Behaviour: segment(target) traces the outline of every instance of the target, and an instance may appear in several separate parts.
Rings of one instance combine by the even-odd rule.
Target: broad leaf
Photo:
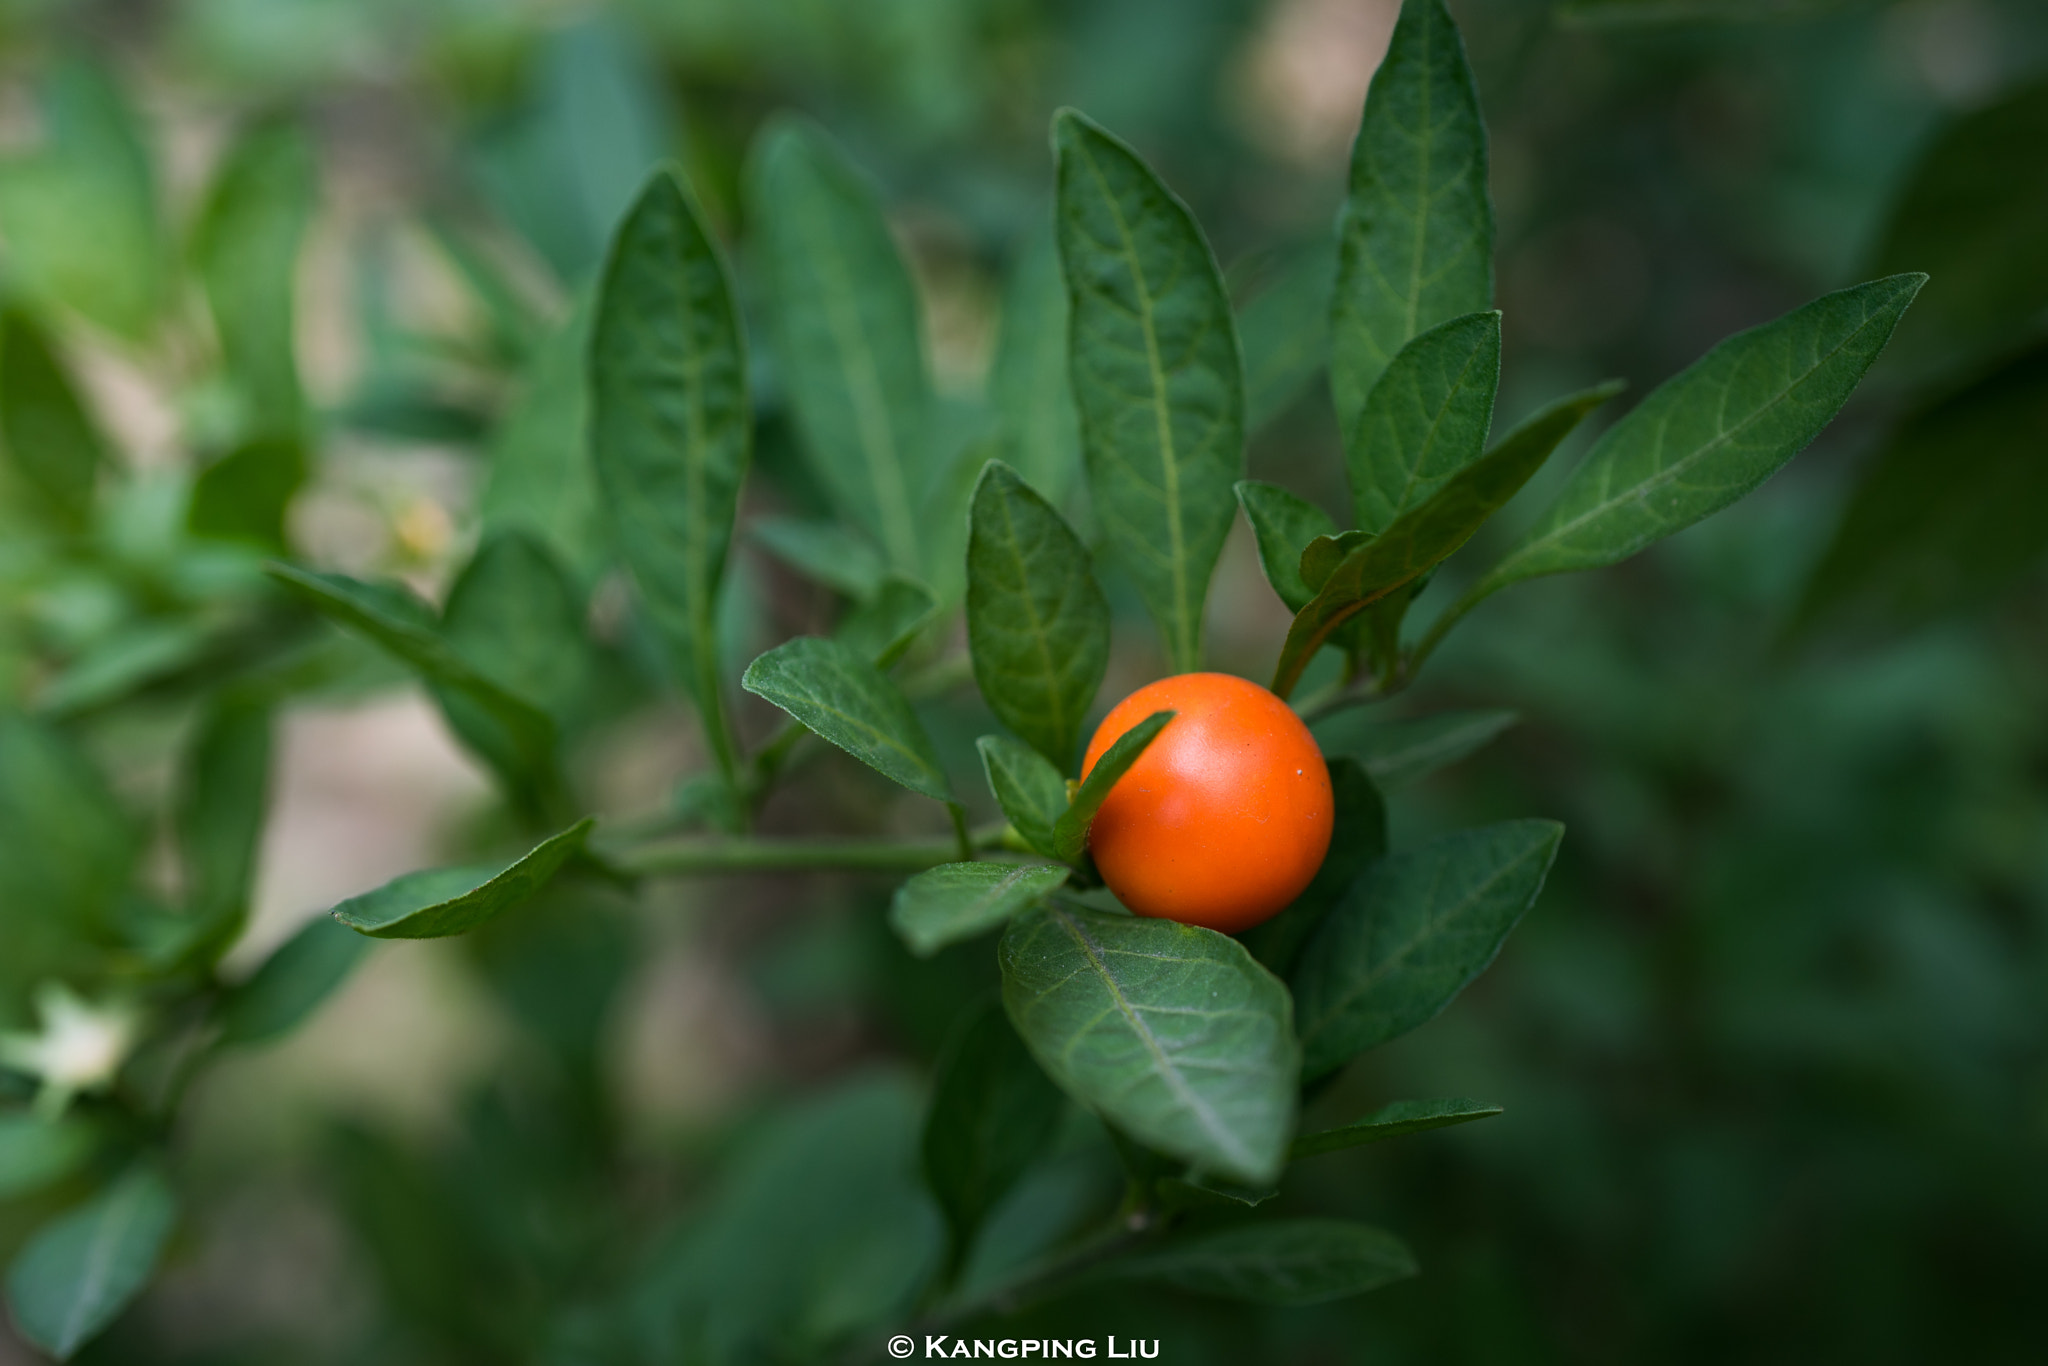
[[[1022,478],[1055,506],[1064,506],[1080,468],[1080,434],[1068,364],[1068,304],[1052,233],[1036,232],[1014,263],[1004,289],[995,352],[989,378],[989,393],[1001,426],[1001,451]]]
[[[284,1035],[302,1024],[348,977],[371,947],[369,939],[324,916],[314,919],[273,952],[248,979],[227,990],[217,1014],[225,1044],[260,1044]]]
[[[1500,365],[1500,314],[1493,312],[1461,315],[1414,337],[1395,354],[1372,389],[1356,425],[1344,433],[1356,525],[1365,531],[1382,534],[1429,500],[1451,478],[1480,457],[1490,427]]]
[[[1212,254],[1189,210],[1128,147],[1070,109],[1054,120],[1058,195],[1058,238],[1072,317],[1070,364],[1095,515],[1104,544],[1135,583],[1163,635],[1169,660],[1177,673],[1200,668],[1204,599],[1234,511],[1232,485],[1243,474],[1244,382],[1230,305]]]
[[[1244,359],[1247,400],[1247,430],[1254,432],[1295,404],[1327,362],[1329,351],[1329,319],[1336,261],[1331,245],[1326,242],[1296,252],[1237,315]]]
[[[565,864],[582,850],[595,821],[587,818],[548,839],[510,863],[434,869],[407,874],[375,890],[339,903],[330,913],[335,920],[365,936],[386,939],[426,939],[462,935],[527,902],[544,889]]]
[[[1292,1158],[1297,1160],[1414,1133],[1461,1124],[1502,1114],[1502,1106],[1462,1099],[1394,1102],[1383,1107],[1362,1121],[1297,1137],[1291,1149]]]
[[[857,651],[841,642],[802,636],[765,653],[750,664],[742,680],[746,690],[770,701],[820,736],[905,787],[940,801],[952,800],[947,779],[930,740],[900,688]]]
[[[247,916],[269,793],[273,725],[268,707],[223,697],[206,714],[188,752],[176,826],[188,914],[198,922],[207,947],[216,952],[234,941]]]
[[[1169,710],[1152,714],[1119,737],[1102,755],[1082,780],[1069,805],[1054,824],[1055,855],[1071,863],[1079,860],[1086,848],[1088,829],[1093,818],[1116,784],[1176,714]]]
[[[535,705],[560,727],[573,719],[589,672],[584,630],[586,610],[581,594],[543,541],[522,527],[489,533],[448,592],[440,634],[467,663],[506,692]]]
[[[1387,845],[1387,815],[1379,789],[1359,764],[1348,758],[1336,758],[1328,764],[1334,799],[1333,833],[1324,861],[1307,888],[1279,914],[1239,935],[1256,959],[1283,979],[1291,972],[1302,945],[1368,866],[1385,853]]]
[[[1449,319],[1491,308],[1493,219],[1488,194],[1487,147],[1477,94],[1459,34],[1442,0],[1405,0],[1384,58],[1373,76],[1351,160],[1348,194],[1340,219],[1338,266],[1331,325],[1331,389],[1342,433],[1352,432],[1382,371],[1408,340]]]
[[[1051,506],[1001,461],[990,461],[973,495],[967,562],[966,620],[974,670],[982,695],[997,718],[1066,772],[1075,761],[1086,713],[1108,666],[1111,608],[1094,578],[1088,551]]]
[[[971,939],[999,926],[1038,902],[1065,883],[1071,870],[1060,864],[1024,864],[977,861],[946,864],[915,874],[896,891],[889,913],[890,924],[916,955],[926,957],[951,944]]]
[[[89,517],[99,470],[105,463],[104,442],[85,412],[74,387],[42,329],[24,313],[11,309],[0,315],[0,438],[9,467],[38,497],[43,509],[60,525],[74,530],[83,528]]]
[[[888,566],[868,539],[833,522],[771,517],[749,521],[748,534],[778,559],[813,580],[859,601],[875,594]]]
[[[590,448],[601,495],[626,563],[725,770],[736,764],[726,728],[715,611],[750,450],[752,420],[743,343],[725,262],[680,180],[665,169],[652,176],[617,231],[600,284],[589,355]]]
[[[1562,826],[1550,821],[1519,819],[1447,836],[1411,852],[1388,856],[1374,865],[1323,920],[1303,952],[1292,978],[1304,1056],[1303,1077],[1312,1080],[1336,1069],[1361,1052],[1389,1041],[1430,1020],[1493,961],[1506,937],[1538,896],[1562,835]]]
[[[974,1012],[941,1057],[925,1124],[922,1149],[924,1180],[946,1214],[952,1230],[954,1264],[962,1264],[984,1219],[1050,1145],[1063,1108],[1062,1096],[1037,1065],[1000,1008],[994,1002]]]
[[[763,133],[749,172],[749,208],[783,384],[817,475],[843,516],[875,537],[893,568],[925,575],[918,510],[938,464],[917,295],[873,189],[820,130],[806,123],[784,120]]]
[[[1519,722],[1518,713],[1506,710],[1448,712],[1411,720],[1376,723],[1364,709],[1341,710],[1311,724],[1311,729],[1325,754],[1347,755],[1359,761],[1382,791],[1398,790],[1463,759]]]
[[[1319,507],[1276,485],[1248,480],[1235,484],[1235,493],[1253,531],[1262,568],[1269,584],[1291,611],[1299,612],[1315,594],[1304,580],[1300,568],[1305,549],[1319,538],[1336,536],[1337,527]]]
[[[1094,1276],[1158,1283],[1194,1294],[1267,1305],[1290,1306],[1313,1305],[1360,1294],[1417,1274],[1413,1255],[1397,1237],[1371,1226],[1338,1220],[1303,1218],[1237,1225],[1174,1240],[1156,1248],[1124,1255],[1094,1270]]]
[[[0,1113],[0,1201],[6,1201],[41,1190],[73,1174],[91,1157],[95,1144],[93,1128],[75,1118],[46,1119],[29,1112]]]
[[[1055,827],[1069,805],[1066,783],[1059,770],[1035,750],[1007,736],[982,736],[977,743],[987,781],[1006,819],[1030,848],[1049,857],[1058,857]]]
[[[936,596],[926,584],[894,571],[885,572],[868,599],[855,605],[837,625],[834,637],[854,649],[882,669],[888,669],[907,651],[921,629],[934,618],[938,605]]]
[[[66,1360],[101,1331],[133,1300],[150,1278],[177,1215],[176,1198],[161,1176],[146,1168],[136,1168],[92,1200],[39,1229],[12,1262],[7,1278],[7,1296],[15,1325],[27,1340],[60,1360]]]
[[[1006,1009],[1039,1063],[1070,1095],[1143,1144],[1194,1164],[1205,1172],[1253,1185],[1270,1184],[1281,1168],[1293,1125],[1298,1057],[1287,990],[1235,941],[1211,931],[1167,921],[1046,907],[1013,921],[999,947]]]

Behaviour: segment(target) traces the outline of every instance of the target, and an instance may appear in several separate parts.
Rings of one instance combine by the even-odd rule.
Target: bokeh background
[[[1281,1204],[1383,1223],[1416,1248],[1423,1277],[1347,1304],[1266,1313],[1120,1289],[1034,1311],[1011,1329],[1160,1337],[1172,1362],[2034,1361],[2048,1255],[2048,535],[2048,10],[2032,0],[1466,0],[1456,3],[1490,125],[1506,350],[1501,420],[1610,374],[1643,392],[1730,331],[1889,269],[1928,269],[1935,280],[1843,419],[1760,494],[1615,571],[1518,587],[1463,626],[1400,708],[1514,707],[1523,722],[1479,757],[1394,796],[1396,844],[1476,821],[1542,813],[1569,827],[1553,883],[1494,968],[1447,1015],[1355,1068],[1319,1105],[1339,1117],[1403,1095],[1471,1095],[1506,1105],[1500,1120],[1318,1160],[1296,1172]],[[103,0],[0,3],[0,275],[8,304],[76,373],[108,451],[92,512],[15,465],[0,496],[0,695],[77,727],[138,808],[161,799],[188,689],[304,628],[272,616],[245,560],[208,557],[204,472],[290,430],[310,473],[269,536],[306,561],[440,589],[491,518],[526,518],[595,584],[598,634],[619,610],[573,467],[580,406],[578,309],[615,218],[655,161],[680,161],[747,271],[739,180],[748,138],[776,110],[809,112],[877,179],[918,276],[940,390],[971,408],[1001,334],[1005,281],[1041,238],[1050,200],[1049,113],[1071,103],[1132,141],[1195,208],[1248,311],[1327,241],[1363,94],[1394,18],[1388,0]],[[451,944],[382,947],[300,1035],[210,1072],[181,1121],[178,1168],[196,1203],[156,1289],[82,1360],[129,1363],[660,1362],[662,1308],[759,1266],[818,1279],[877,1254],[845,1188],[916,1121],[917,1087],[958,1012],[994,979],[986,943],[914,964],[880,925],[886,885],[816,876],[672,884]],[[393,666],[345,649],[311,670],[284,724],[254,924],[231,962],[249,964],[335,900],[474,844],[500,820],[487,778]],[[640,681],[625,639],[578,775],[610,816],[658,813],[703,759],[688,716]],[[1319,375],[1287,372],[1249,457],[1253,474],[1338,502],[1335,426]],[[830,617],[836,599],[743,539],[727,614],[735,660]],[[1218,666],[1263,675],[1286,624],[1239,529],[1212,594],[1211,653]],[[770,816],[783,829],[900,828],[851,768],[820,762]],[[1115,1185],[1078,1138],[1005,1215],[1020,1246]],[[763,422],[750,510],[802,513],[817,501],[774,406],[773,357],[761,352]],[[1129,601],[1106,699],[1160,669]],[[964,700],[936,700],[929,722],[956,752],[984,725]],[[34,1359],[0,1330],[0,1363]]]

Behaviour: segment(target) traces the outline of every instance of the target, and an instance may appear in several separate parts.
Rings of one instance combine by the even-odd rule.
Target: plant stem
[[[953,825],[957,850],[961,862],[972,861],[975,848],[974,839],[967,824],[965,808],[959,802],[947,802],[947,809]]]
[[[977,850],[1000,850],[1006,825],[997,824],[969,831],[961,820],[955,837],[904,841],[881,841],[854,839],[820,840],[692,837],[654,841],[634,848],[601,853],[612,868],[632,876],[725,874],[730,873],[821,871],[909,873],[974,856]]]

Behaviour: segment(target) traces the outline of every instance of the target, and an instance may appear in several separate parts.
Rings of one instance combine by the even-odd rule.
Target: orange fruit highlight
[[[1178,712],[1113,788],[1091,823],[1088,846],[1107,885],[1132,912],[1236,934],[1283,910],[1311,881],[1323,861],[1333,831],[1334,801],[1325,760],[1307,727],[1286,703],[1263,687],[1230,675],[1192,672],[1155,682],[1131,694],[1110,711],[1088,744],[1083,778],[1117,739],[1154,712]]]

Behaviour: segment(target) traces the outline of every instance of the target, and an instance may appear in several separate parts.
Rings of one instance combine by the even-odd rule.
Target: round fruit
[[[1287,704],[1265,688],[1227,674],[1191,673],[1160,680],[1133,693],[1111,710],[1090,741],[1083,767],[1084,778],[1118,737],[1154,713],[1167,709],[1177,713],[1112,789],[1090,824],[1089,846],[1099,872],[1122,903],[1135,913],[1236,933],[1280,912],[1306,887],[1321,865],[1331,839],[1334,806],[1327,766],[1311,733]]]

